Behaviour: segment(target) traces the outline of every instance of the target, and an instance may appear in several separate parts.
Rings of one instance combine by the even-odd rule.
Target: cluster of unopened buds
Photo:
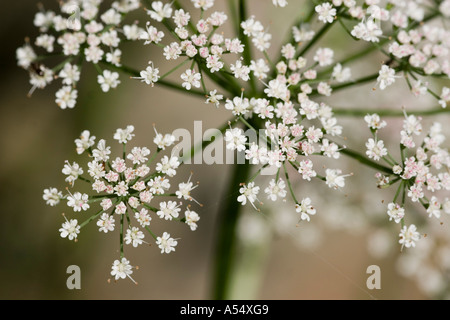
[[[77,216],[69,220],[64,213],[65,221],[59,230],[61,237],[76,241],[82,228],[95,221],[100,233],[109,233],[119,229],[120,235],[120,260],[114,261],[112,274],[116,279],[130,277],[132,269],[124,255],[124,244],[136,247],[143,244],[150,244],[145,239],[145,231],[151,236],[162,253],[169,253],[175,250],[179,239],[174,238],[166,231],[159,236],[151,229],[151,222],[155,217],[169,221],[176,221],[187,224],[192,231],[196,231],[200,216],[191,209],[191,202],[198,203],[191,195],[191,191],[197,187],[191,180],[179,184],[177,189],[172,193],[170,179],[174,177],[181,163],[176,156],[162,156],[153,169],[153,164],[161,153],[175,143],[175,137],[169,134],[165,135],[157,133],[154,141],[158,150],[153,153],[146,147],[134,147],[129,151],[125,150],[134,136],[134,126],[129,126],[124,129],[118,129],[113,137],[123,147],[121,156],[114,157],[110,147],[103,138],[96,143],[95,137],[85,130],[75,142],[78,155],[87,154],[91,161],[87,163],[87,171],[76,162],[66,161],[62,171],[69,186],[62,192],[55,188],[44,189],[43,198],[49,206],[55,206],[64,200]],[[85,182],[92,188],[91,192],[85,193],[75,190],[75,184]],[[93,215],[83,219],[84,212],[99,206]],[[163,202],[158,199],[172,199]],[[183,205],[183,201],[187,201],[188,205]],[[120,228],[115,228],[118,222]],[[79,223],[82,218],[85,222]]]

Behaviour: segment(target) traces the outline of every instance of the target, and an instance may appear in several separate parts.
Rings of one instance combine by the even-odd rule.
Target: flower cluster
[[[448,58],[450,47],[448,31],[436,24],[428,22],[438,15],[449,18],[449,0],[443,1],[437,9],[431,9],[425,2],[416,0],[398,1],[368,0],[361,2],[353,0],[349,1],[335,0],[330,2],[325,2],[316,6],[316,10],[318,14],[318,19],[325,23],[333,23],[336,19],[344,26],[350,35],[356,39],[373,43],[380,47],[382,52],[389,57],[389,63],[393,66],[383,65],[378,80],[379,86],[381,90],[394,83],[397,71],[402,71],[410,89],[417,96],[430,92],[438,99],[444,109],[450,99],[448,87],[443,87],[440,95],[429,89],[429,84],[424,78],[431,76],[436,77],[450,77],[450,62]]]
[[[163,76],[153,62],[135,78],[152,86],[187,63],[191,63],[191,67],[180,75],[182,82],[181,86],[187,90],[200,89],[202,94],[207,95],[207,103],[212,103],[218,108],[224,99],[224,107],[234,115],[236,120],[247,125],[249,129],[253,128],[247,121],[260,121],[265,133],[259,137],[266,141],[262,144],[248,140],[241,128],[230,128],[225,137],[228,149],[245,153],[245,158],[255,165],[265,167],[275,167],[278,171],[277,178],[272,180],[265,190],[268,198],[274,200],[286,198],[286,181],[278,177],[283,166],[290,164],[299,172],[305,181],[315,177],[323,179],[330,188],[342,188],[345,184],[345,176],[339,169],[327,169],[323,177],[317,174],[308,156],[317,154],[335,159],[339,159],[341,147],[331,139],[340,136],[343,128],[338,125],[330,106],[324,103],[315,102],[311,97],[318,96],[330,96],[332,92],[331,82],[341,83],[351,79],[351,70],[339,64],[334,64],[334,51],[329,48],[318,48],[311,62],[297,52],[297,44],[289,43],[283,46],[281,51],[282,59],[276,63],[276,75],[269,75],[271,70],[266,51],[270,47],[272,36],[266,32],[264,26],[253,16],[239,24],[244,38],[226,38],[216,30],[228,20],[227,16],[221,12],[214,12],[206,18],[193,22],[190,14],[181,9],[174,10],[171,4],[155,1],[147,11],[153,21],[147,23],[146,30],[140,35],[145,44],[154,44],[163,48],[164,55],[167,60],[177,60],[184,56],[184,61]],[[251,181],[241,187],[238,201],[244,204],[248,202],[256,208],[255,204],[258,199],[259,188]],[[266,59],[249,60],[245,58],[246,37],[250,38],[257,49],[266,55]],[[228,92],[221,92],[216,88],[207,90],[203,77],[206,75],[217,84],[226,79],[227,85],[222,88]],[[293,33],[296,43],[309,40],[314,36],[314,32],[304,32],[294,27]],[[161,22],[175,40],[167,45],[161,45],[166,33],[157,28],[156,24]],[[328,79],[318,80],[318,69],[333,66],[332,74]],[[214,1],[203,2],[203,6],[196,1],[192,1],[196,7],[201,9],[201,16],[214,5]],[[227,64],[222,56],[229,54],[243,55],[233,63]],[[313,212],[299,202],[295,199],[297,211],[302,213]],[[260,82],[265,96],[256,98],[255,90]],[[285,0],[273,3],[282,7],[286,5]],[[240,90],[248,82],[252,89]]]
[[[28,38],[25,45],[17,49],[16,55],[19,66],[29,71],[32,88],[29,93],[30,96],[37,89],[43,89],[56,79],[61,79],[62,87],[56,93],[56,103],[61,109],[72,108],[76,105],[78,94],[76,87],[80,79],[81,71],[84,61],[94,64],[98,71],[98,82],[104,92],[116,87],[120,84],[119,73],[107,69],[101,70],[99,63],[103,63],[109,67],[120,66],[122,53],[119,47],[122,40],[136,40],[142,30],[135,24],[122,25],[127,14],[139,8],[140,0],[122,0],[114,1],[106,11],[100,13],[100,6],[103,0],[67,0],[60,2],[60,14],[42,8],[35,16],[34,23],[41,33],[32,44]],[[53,67],[47,67],[42,60],[47,59],[55,55],[63,61]],[[37,49],[43,53],[37,53]]]
[[[229,19],[225,13],[216,11],[211,13],[207,17],[203,17],[204,12],[208,11],[214,4],[214,0],[208,1],[200,1],[192,0],[193,5],[202,12],[201,17],[198,21],[194,22],[190,13],[181,8],[174,11],[172,4],[155,1],[151,2],[151,9],[146,9],[151,21],[147,22],[145,30],[140,35],[140,39],[144,41],[144,45],[152,44],[162,47],[164,56],[167,61],[174,61],[184,59],[182,63],[172,70],[161,76],[159,74],[159,68],[155,67],[151,61],[146,69],[140,72],[140,77],[134,77],[150,85],[162,80],[176,70],[191,61],[191,67],[184,70],[180,77],[183,81],[182,86],[187,90],[203,87],[206,91],[202,73],[206,72],[212,75],[226,68],[224,56],[230,54],[239,54],[243,52],[244,46],[238,38],[227,38],[218,30]],[[231,68],[236,76],[244,78],[248,75],[247,69],[239,59]],[[168,34],[172,37],[172,41],[166,45],[161,44],[167,34],[158,29],[158,23],[162,23],[168,30]]]
[[[79,138],[75,140],[76,150],[79,155],[87,153],[91,161],[87,163],[87,168],[83,169],[77,162],[66,162],[61,172],[66,176],[65,181],[70,185],[65,194],[55,188],[49,188],[44,190],[43,198],[49,206],[54,206],[63,201],[76,213],[77,217],[69,219],[64,215],[66,220],[59,231],[62,237],[71,240],[77,240],[81,229],[91,222],[95,220],[100,233],[109,233],[115,231],[118,220],[120,226],[120,245],[121,261],[114,262],[112,275],[117,279],[130,275],[132,271],[124,257],[123,243],[136,247],[146,242],[144,231],[148,232],[155,241],[162,253],[169,253],[175,251],[178,241],[167,232],[163,232],[162,236],[156,236],[150,227],[152,219],[156,217],[160,219],[185,223],[194,231],[200,218],[198,214],[190,209],[191,205],[183,206],[182,201],[196,202],[190,192],[198,186],[189,181],[178,184],[178,189],[173,193],[168,192],[171,188],[170,179],[175,176],[180,165],[179,159],[174,156],[162,156],[152,172],[151,166],[161,152],[172,146],[175,142],[175,137],[169,134],[165,135],[157,133],[154,142],[157,146],[157,150],[150,158],[151,152],[147,147],[134,147],[127,153],[126,148],[134,136],[134,126],[129,126],[124,129],[118,129],[114,135],[114,139],[123,146],[123,155],[114,158],[110,147],[103,138],[97,142],[95,137],[91,135],[89,131],[84,131]],[[80,192],[73,189],[79,181],[87,182],[92,190],[92,194]],[[94,215],[84,218],[85,222],[79,223],[80,217],[92,207],[99,207]],[[159,201],[158,198],[174,198],[168,201]]]
[[[450,214],[450,198],[440,198],[441,191],[450,191],[450,156],[448,149],[441,147],[446,138],[442,133],[442,124],[435,122],[419,143],[415,137],[423,135],[422,118],[412,115],[407,115],[405,111],[405,117],[400,135],[401,161],[397,161],[388,151],[383,142],[378,136],[378,131],[388,125],[376,114],[366,116],[365,120],[373,135],[366,144],[368,157],[376,161],[384,160],[391,168],[384,173],[378,172],[376,176],[379,188],[387,188],[399,182],[398,190],[392,202],[388,204],[388,217],[396,223],[401,223],[403,227],[400,236],[400,243],[406,247],[414,247],[419,235],[415,225],[405,226],[405,205],[408,198],[414,203],[421,203],[429,217],[440,219],[442,211]]]

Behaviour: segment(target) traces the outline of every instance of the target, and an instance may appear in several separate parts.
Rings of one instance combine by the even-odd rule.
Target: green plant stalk
[[[300,57],[304,56],[309,50],[313,46],[314,46],[319,39],[321,39],[324,34],[333,26],[336,21],[335,19],[332,23],[326,23],[315,35],[311,41],[309,41],[307,45],[302,48],[300,52],[296,55],[297,58]]]
[[[382,165],[365,157],[357,152],[346,148],[342,148],[341,153],[360,162],[360,163],[370,167],[381,172],[389,174],[392,174],[392,169]]]
[[[404,117],[404,110],[378,109],[351,109],[337,108],[333,108],[333,112],[336,116],[349,117],[362,117],[368,114],[378,114],[379,116],[390,117]],[[445,109],[441,107],[436,107],[428,110],[414,110],[408,111],[408,114],[417,116],[421,115],[425,116],[430,115],[443,114],[450,113],[450,109]]]
[[[214,260],[214,268],[212,294],[214,300],[222,300],[229,299],[230,288],[234,267],[235,250],[237,239],[236,232],[239,215],[243,207],[240,203],[236,201],[237,195],[237,189],[240,183],[245,182],[249,176],[251,165],[247,162],[246,164],[234,165],[232,174],[228,184],[227,197],[223,199],[220,209],[218,219],[218,241],[216,245]]]

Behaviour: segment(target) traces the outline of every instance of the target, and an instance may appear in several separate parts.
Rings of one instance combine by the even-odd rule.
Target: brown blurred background
[[[236,198],[225,194],[228,166],[185,166],[178,174],[186,179],[193,170],[195,180],[202,182],[194,195],[204,204],[198,231],[192,234],[183,226],[171,225],[169,230],[182,239],[175,253],[163,256],[155,246],[127,250],[129,259],[141,268],[133,275],[139,286],[125,280],[113,285],[107,283],[112,262],[117,258],[118,240],[116,234],[99,234],[95,223],[84,229],[77,244],[60,238],[58,230],[63,220],[64,205],[54,208],[46,206],[42,199],[43,189],[52,186],[62,189],[65,185],[61,170],[65,160],[77,161],[73,142],[82,130],[89,129],[94,135],[111,141],[115,130],[132,123],[136,128],[135,145],[150,146],[154,134],[151,124],[156,123],[159,132],[171,132],[178,128],[193,129],[194,120],[202,120],[204,130],[220,126],[230,116],[223,107],[218,110],[200,100],[159,87],[151,88],[121,75],[122,84],[110,93],[104,95],[96,82],[96,71],[91,67],[83,69],[77,106],[72,110],[61,110],[54,104],[55,85],[36,91],[31,99],[27,98],[29,87],[27,73],[16,66],[15,49],[22,45],[26,36],[33,38],[38,34],[32,23],[37,8],[35,0],[11,1],[0,19],[2,75],[0,79],[1,133],[0,138],[1,158],[0,177],[1,193],[0,272],[2,279],[0,298],[5,299],[210,299],[213,259],[217,236],[217,212],[223,200]],[[328,212],[319,212],[310,223],[323,230],[321,246],[296,246],[296,239],[303,229],[295,227],[297,217],[293,206],[275,210],[267,206],[262,215],[250,210],[249,215],[257,215],[274,230],[281,222],[281,210],[288,211],[295,217],[289,230],[268,234],[257,245],[240,246],[237,262],[239,271],[234,288],[234,297],[256,299],[416,299],[429,297],[417,289],[416,285],[395,272],[398,247],[384,259],[373,258],[367,251],[367,231],[377,228],[358,225],[358,218],[351,218],[355,225],[345,223],[345,228],[329,229],[319,215],[327,216],[332,220],[351,211],[357,216],[372,215],[385,218],[382,196],[371,196],[376,190],[372,177],[374,172],[367,170],[351,179],[357,188],[335,193],[322,184],[311,185],[297,184],[299,193],[304,192],[318,202],[329,202]],[[267,25],[274,36],[274,48],[282,39],[276,35],[285,33],[298,12],[302,12],[301,1],[290,0],[292,7],[286,10],[274,10],[271,1],[250,1],[254,13]],[[161,53],[137,43],[125,46],[123,61],[133,61],[132,67],[143,68],[150,59],[157,63]],[[369,291],[366,287],[366,268],[373,263],[382,266],[382,290]],[[66,268],[73,264],[81,266],[82,290],[69,291],[66,287]],[[367,97],[375,98],[370,85],[351,92],[353,107],[359,102],[369,105]],[[341,57],[348,46],[339,42],[344,38],[341,33],[330,33],[328,45]],[[355,163],[342,161],[338,166],[347,172],[356,172]],[[348,96],[339,94],[334,101],[345,107]],[[373,107],[397,97],[387,96],[372,102]],[[363,73],[378,69],[375,56],[373,66],[364,65]],[[356,148],[364,145],[362,141],[349,139],[348,144]],[[45,8],[56,8],[56,1],[45,0]],[[388,228],[395,242],[399,230]],[[362,202],[368,199],[378,204],[365,206]],[[219,8],[226,11],[222,1],[217,1]],[[244,230],[254,228],[243,223]],[[318,234],[313,232],[306,242]],[[354,129],[363,131],[363,125]]]

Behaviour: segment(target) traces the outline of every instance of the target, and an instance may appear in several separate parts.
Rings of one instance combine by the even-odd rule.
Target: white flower
[[[120,181],[115,187],[114,185],[114,190],[116,195],[120,197],[125,196],[126,196],[129,194],[128,190],[128,186],[125,181]]]
[[[264,31],[264,28],[260,21],[258,21],[254,19],[255,17],[253,16],[251,17],[245,21],[241,22],[241,27],[243,30],[244,35],[251,36],[255,36],[260,33]]]
[[[379,84],[381,90],[383,90],[387,87],[393,84],[395,81],[396,76],[395,75],[395,70],[391,68],[384,64],[379,72],[379,75],[377,79],[377,83]]]
[[[16,58],[18,62],[18,66],[19,66],[25,69],[28,69],[31,64],[37,57],[37,56],[32,48],[29,44],[26,44],[26,45],[16,50]]]
[[[171,4],[164,4],[160,1],[153,1],[151,4],[153,10],[148,10],[147,8],[147,14],[153,19],[159,22],[166,18],[170,18],[172,14],[172,11]]]
[[[376,161],[381,160],[379,159],[387,155],[387,150],[384,146],[384,142],[382,140],[376,141],[373,139],[369,139],[367,143],[366,142],[366,147],[367,149],[366,154],[370,159],[374,159]]]
[[[127,210],[127,206],[122,202],[121,202],[117,205],[116,206],[114,212],[119,215],[121,215],[125,214]]]
[[[284,7],[288,5],[288,4],[287,0],[272,0],[272,3],[276,6]]]
[[[77,180],[79,176],[83,174],[83,169],[76,163],[74,162],[71,166],[70,164],[67,160],[62,170],[63,175],[64,174],[68,176],[67,177],[65,180],[67,182],[73,185],[73,183]]]
[[[74,211],[77,212],[85,211],[89,209],[88,198],[90,197],[86,194],[81,194],[80,192],[76,192],[76,193],[67,197],[68,201],[67,205],[70,207],[73,207]]]
[[[211,8],[214,4],[214,0],[191,0],[195,8],[204,10],[205,11]]]
[[[349,175],[341,175],[342,171],[338,169],[326,169],[326,184],[331,188],[343,188],[345,185],[345,177]]]
[[[157,237],[157,239],[156,243],[161,250],[161,253],[165,253],[168,254],[173,251],[175,251],[175,247],[176,247],[178,243],[175,239],[171,238],[169,233],[165,232],[164,232],[162,237]]]
[[[134,41],[140,39],[140,36],[144,30],[135,24],[131,25],[127,25],[123,26],[123,31],[126,38],[128,40]]]
[[[111,8],[112,9],[109,9],[104,13],[100,17],[103,22],[107,25],[117,25],[120,23],[121,19],[121,15],[115,9]]]
[[[428,88],[427,87],[428,83],[423,84],[421,80],[417,80],[419,81],[415,81],[412,85],[411,91],[416,97],[424,95],[428,92]]]
[[[408,192],[408,197],[410,197],[413,202],[417,202],[424,197],[422,186],[417,184],[413,184],[415,185],[411,186]]]
[[[314,57],[314,61],[318,62],[321,67],[330,65],[333,63],[334,51],[328,48],[319,48],[316,52],[316,53]]]
[[[262,79],[266,79],[268,75],[267,75],[270,70],[270,69],[268,65],[264,59],[259,59],[255,61],[252,60],[251,62],[250,69],[257,78]]]
[[[339,147],[338,145],[332,142],[331,142],[327,139],[323,139],[322,142],[321,150],[325,156],[329,157],[330,158],[338,159],[340,158]]]
[[[446,214],[450,214],[450,200],[449,198],[445,198],[445,200],[442,206],[444,211]]]
[[[63,194],[55,188],[44,189],[43,199],[46,201],[46,204],[52,206],[56,206],[60,201],[63,197]]]
[[[130,142],[135,135],[136,134],[133,134],[135,128],[131,125],[130,125],[125,129],[117,129],[115,133],[113,138],[122,144],[126,144],[129,140]]]
[[[119,262],[119,260],[115,260],[112,266],[111,276],[115,277],[115,280],[121,279],[125,279],[127,277],[131,279],[134,283],[136,283],[131,277],[132,272],[133,274],[132,267],[129,262],[126,258],[122,258]]]
[[[98,82],[101,86],[101,88],[103,92],[108,92],[111,88],[115,88],[120,84],[119,75],[117,72],[112,72],[108,70],[104,70],[102,75],[98,75]]]
[[[271,80],[268,84],[267,88],[264,91],[270,99],[272,97],[286,101],[289,99],[290,92],[286,84],[277,79],[273,80]]]
[[[450,88],[446,87],[443,87],[442,90],[440,97],[440,100],[438,101],[442,108],[446,108],[447,107],[447,103],[450,102]]]
[[[107,233],[111,231],[114,231],[115,226],[115,222],[114,217],[106,213],[103,213],[99,220],[97,222],[97,226],[100,227],[99,230],[101,232]]]
[[[228,110],[231,110],[233,114],[239,116],[247,113],[250,107],[250,106],[249,102],[247,98],[237,97],[236,97],[232,99],[234,100],[227,100],[225,104],[225,108]]]
[[[416,226],[413,224],[409,226],[410,227],[404,226],[402,229],[400,234],[399,235],[400,238],[399,243],[402,244],[402,249],[404,245],[406,248],[415,247],[416,243],[416,241],[420,240],[420,234],[417,230]]]
[[[241,60],[238,60],[234,63],[236,64],[231,64],[230,69],[233,73],[236,78],[239,78],[243,80],[243,81],[247,81],[249,80],[250,68],[247,66],[243,65]]]
[[[179,187],[175,194],[180,199],[182,199],[192,201],[193,199],[191,195],[191,191],[198,187],[198,185],[194,186],[192,182],[190,182],[190,177],[189,180],[187,183],[181,183],[180,182]]]
[[[70,63],[66,63],[63,69],[59,72],[58,77],[63,79],[62,83],[67,86],[71,86],[77,83],[80,79],[80,74],[81,74],[77,65],[71,65]]]
[[[56,104],[62,109],[70,108],[71,109],[75,107],[76,102],[78,95],[78,91],[70,86],[65,86],[56,92]]]
[[[315,32],[311,30],[306,30],[308,29],[304,26],[301,26],[299,29],[296,25],[292,28],[292,32],[294,37],[295,42],[299,43],[302,42],[311,41],[315,34]]]
[[[224,63],[221,61],[219,56],[217,55],[209,55],[206,59],[207,67],[212,73],[216,72],[220,70],[224,67]]]
[[[273,201],[277,201],[278,197],[282,198],[286,198],[287,191],[285,190],[286,186],[285,182],[281,179],[279,179],[277,183],[275,180],[276,179],[272,179],[269,184],[269,185],[265,190],[266,195],[267,193],[267,198]]]
[[[227,149],[232,150],[237,150],[240,152],[246,149],[245,144],[247,142],[247,138],[243,133],[242,129],[238,128],[234,128],[226,131],[225,138],[224,138],[227,143]]]
[[[111,199],[103,199],[100,204],[103,210],[104,211],[105,211],[109,210],[112,206],[113,204]]]
[[[150,225],[152,219],[150,215],[148,210],[144,208],[143,207],[140,211],[135,213],[135,217],[138,222],[139,222],[141,226],[145,228],[145,227]]]
[[[174,218],[178,218],[179,217],[179,213],[181,210],[175,201],[169,201],[167,202],[161,202],[160,205],[160,210],[156,212],[160,219],[171,220]]]
[[[305,220],[309,222],[310,220],[310,215],[315,215],[316,213],[316,209],[311,205],[311,201],[312,202],[310,198],[306,198],[302,200],[301,203],[296,205],[296,211],[297,213],[301,213],[301,220],[305,221]]]
[[[336,15],[336,10],[329,2],[325,2],[325,3],[318,5],[315,7],[315,11],[319,14],[318,19],[324,23],[332,23]]]
[[[217,90],[213,90],[215,91],[210,91],[209,95],[206,101],[207,104],[211,103],[215,105],[217,109],[220,105],[220,101],[223,100],[223,95],[217,94]]]
[[[434,216],[435,217],[438,219],[441,217],[441,205],[438,200],[435,196],[432,196],[430,200],[428,205],[427,212],[428,213],[430,218]]]
[[[351,35],[355,37],[355,38],[362,39],[365,41],[372,42],[379,42],[379,38],[383,33],[379,25],[372,20],[368,20],[367,22],[360,22],[359,24],[355,25],[352,31],[351,30]]]
[[[158,44],[164,37],[164,32],[160,31],[153,26],[150,25],[149,21],[146,26],[146,31],[143,30],[139,35],[139,39],[141,40],[145,40],[144,45],[148,45],[149,44],[154,43]]]
[[[378,114],[374,114],[370,115],[366,115],[364,118],[365,122],[367,123],[368,127],[374,130],[378,130],[383,128],[386,127],[387,123],[384,121],[382,121]]]
[[[343,68],[341,64],[339,63],[333,68],[332,77],[337,80],[336,81],[340,82],[344,82],[350,80],[351,76],[351,72],[350,68]]]
[[[176,138],[174,135],[168,134],[163,135],[158,133],[157,133],[153,141],[157,146],[159,150],[164,150],[174,144],[176,140]],[[156,128],[155,131],[156,133]]]
[[[68,237],[69,240],[73,240],[77,238],[77,236],[80,232],[80,226],[78,225],[78,221],[75,219],[71,219],[69,222],[66,218],[66,222],[62,223],[62,228],[59,229],[60,235],[63,239],[64,238]]]
[[[143,243],[144,235],[145,234],[136,227],[132,227],[131,229],[128,229],[124,238],[126,244],[132,244],[133,247],[137,247]]]
[[[84,53],[85,55],[86,61],[96,64],[103,59],[104,52],[100,47],[96,46],[89,46],[89,47],[85,49]]]
[[[164,55],[167,61],[168,60],[177,60],[182,53],[182,51],[181,47],[178,43],[174,42],[164,48]]]
[[[261,187],[255,186],[255,182],[251,182],[247,185],[243,185],[240,189],[239,191],[241,194],[237,200],[243,205],[247,204],[247,199],[251,204],[256,210],[254,203],[257,199],[258,200],[257,196],[259,192],[260,188]]]
[[[150,188],[150,190],[149,191],[154,194],[162,194],[171,187],[168,179],[165,179],[161,177],[157,177],[157,178],[152,179],[147,183]]]
[[[185,215],[186,221],[185,223],[189,226],[192,231],[194,231],[196,230],[198,226],[197,223],[200,219],[199,215],[195,212],[188,209],[185,211]]]
[[[268,33],[264,32],[261,32],[257,34],[252,38],[253,45],[254,44],[259,51],[263,52],[269,49],[271,45],[270,40],[271,42],[272,36],[272,35]]]
[[[42,65],[40,66],[39,67],[39,72],[30,71],[30,83],[33,87],[30,91],[29,96],[32,96],[31,95],[36,88],[42,89],[52,82],[54,78],[54,74],[52,70]]]
[[[166,155],[161,160],[161,162],[156,165],[156,170],[161,173],[166,174],[170,177],[172,177],[176,175],[176,169],[179,167],[180,163],[177,157],[174,156],[169,159]]]
[[[142,164],[148,161],[147,155],[148,156],[149,156],[151,152],[150,151],[148,148],[144,147],[142,148],[136,147],[131,150],[131,151],[132,152],[127,155],[127,159],[131,160],[133,163],[134,164]]]
[[[185,12],[183,9],[179,9],[174,12],[173,19],[175,23],[178,27],[183,27],[188,25],[191,17],[189,12]]]
[[[405,214],[405,210],[399,205],[395,203],[389,203],[388,205],[388,209],[387,214],[389,215],[390,219],[389,218],[390,221],[393,220],[398,224],[404,218]]]
[[[200,88],[201,84],[201,74],[197,73],[193,70],[188,69],[181,75],[181,79],[184,81],[182,85],[186,90],[191,90],[192,87]]]
[[[53,45],[56,37],[45,34],[43,34],[37,37],[35,42],[36,46],[39,46],[43,48],[49,52],[49,53],[53,52],[54,48]]]
[[[97,145],[97,148],[92,151],[92,155],[94,156],[95,161],[100,162],[105,162],[109,160],[109,156],[111,153],[110,148],[112,147],[106,146],[106,142],[104,139],[100,139]]]
[[[301,175],[302,173],[302,177],[304,180],[311,181],[311,178],[317,176],[317,174],[313,169],[313,163],[311,160],[307,159],[308,160],[303,160],[300,162],[298,171]]]
[[[112,52],[108,52],[106,55],[106,61],[116,66],[120,67],[121,65],[120,61],[121,61],[122,50],[117,49]]]

